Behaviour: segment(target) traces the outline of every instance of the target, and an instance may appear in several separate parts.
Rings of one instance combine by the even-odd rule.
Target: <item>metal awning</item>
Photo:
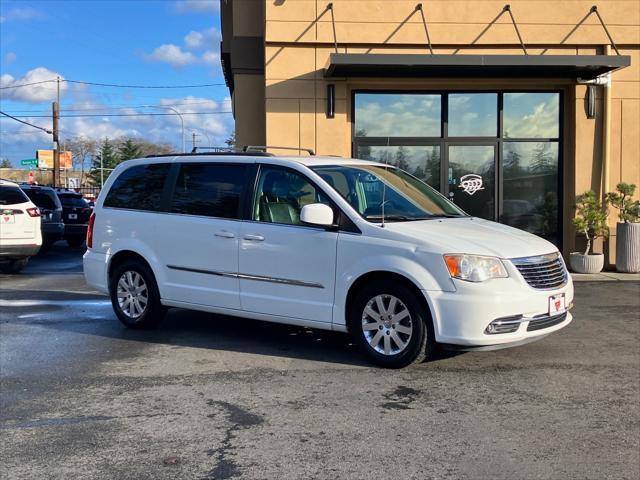
[[[468,78],[574,78],[593,79],[601,75],[626,67],[630,65],[630,57],[621,55],[616,56],[604,55],[463,55],[421,54],[364,54],[332,53],[325,68],[325,77],[331,78],[340,77],[348,77],[441,78],[463,77]]]

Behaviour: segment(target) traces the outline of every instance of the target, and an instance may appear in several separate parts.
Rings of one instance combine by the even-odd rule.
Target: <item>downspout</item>
[[[602,175],[601,196],[603,200],[609,189],[610,157],[611,129],[611,101],[612,97],[611,86],[611,76],[610,72],[607,76],[607,80],[603,86],[603,94],[604,92],[603,105],[602,160]],[[606,56],[611,54],[611,45],[605,45],[604,52]]]

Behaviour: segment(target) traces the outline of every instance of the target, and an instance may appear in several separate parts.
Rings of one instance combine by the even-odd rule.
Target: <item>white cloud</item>
[[[173,44],[164,44],[157,48],[150,54],[145,55],[145,59],[149,61],[157,61],[167,63],[174,67],[181,67],[193,64],[198,63],[198,58],[192,53],[187,51],[183,51],[181,47]]]
[[[32,102],[54,101],[56,97],[56,86],[55,81],[22,87],[10,88],[1,91],[0,96],[1,100],[8,100]],[[26,73],[23,77],[15,78],[8,74],[3,74],[0,78],[0,87],[8,87],[41,82],[49,80],[55,80],[58,76],[63,79],[62,75],[55,72],[51,71],[44,67],[38,67]],[[68,87],[67,82],[61,82],[60,87],[61,97],[67,91]]]
[[[201,31],[190,31],[184,38],[185,46],[190,49],[211,48],[211,46],[216,45],[219,43],[221,36],[219,30],[214,27]]]
[[[207,64],[214,65],[219,65],[220,61],[220,56],[218,52],[212,51],[206,51],[202,56],[202,61]]]
[[[201,47],[203,43],[203,39],[204,37],[202,33],[197,31],[192,31],[184,37],[184,41],[186,46],[191,49],[197,49]]]
[[[192,13],[213,12],[218,11],[219,7],[219,0],[182,0],[175,3],[175,8],[178,13]]]
[[[14,52],[9,52],[5,55],[4,60],[5,64],[7,64],[7,65],[12,63],[16,60],[17,56]]]
[[[11,21],[29,20],[42,18],[44,16],[41,12],[30,7],[15,7],[10,9],[4,14],[0,18],[0,23]]]

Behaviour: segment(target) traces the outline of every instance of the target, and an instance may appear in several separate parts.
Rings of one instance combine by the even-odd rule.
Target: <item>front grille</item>
[[[534,331],[543,329],[548,328],[563,322],[567,316],[567,312],[554,316],[545,316],[538,318],[534,318],[530,320],[526,331]]]
[[[539,289],[552,289],[560,287],[567,283],[567,271],[561,258],[557,252],[552,254],[514,259],[510,260],[515,266],[529,285],[534,288]]]

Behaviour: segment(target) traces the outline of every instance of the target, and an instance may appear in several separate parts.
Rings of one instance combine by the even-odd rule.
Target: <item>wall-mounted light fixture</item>
[[[327,118],[335,118],[335,84],[327,84],[327,94],[326,114]]]
[[[587,119],[594,119],[596,116],[596,85],[591,84],[587,86],[587,98],[586,102],[587,102],[586,108],[587,112]]]

